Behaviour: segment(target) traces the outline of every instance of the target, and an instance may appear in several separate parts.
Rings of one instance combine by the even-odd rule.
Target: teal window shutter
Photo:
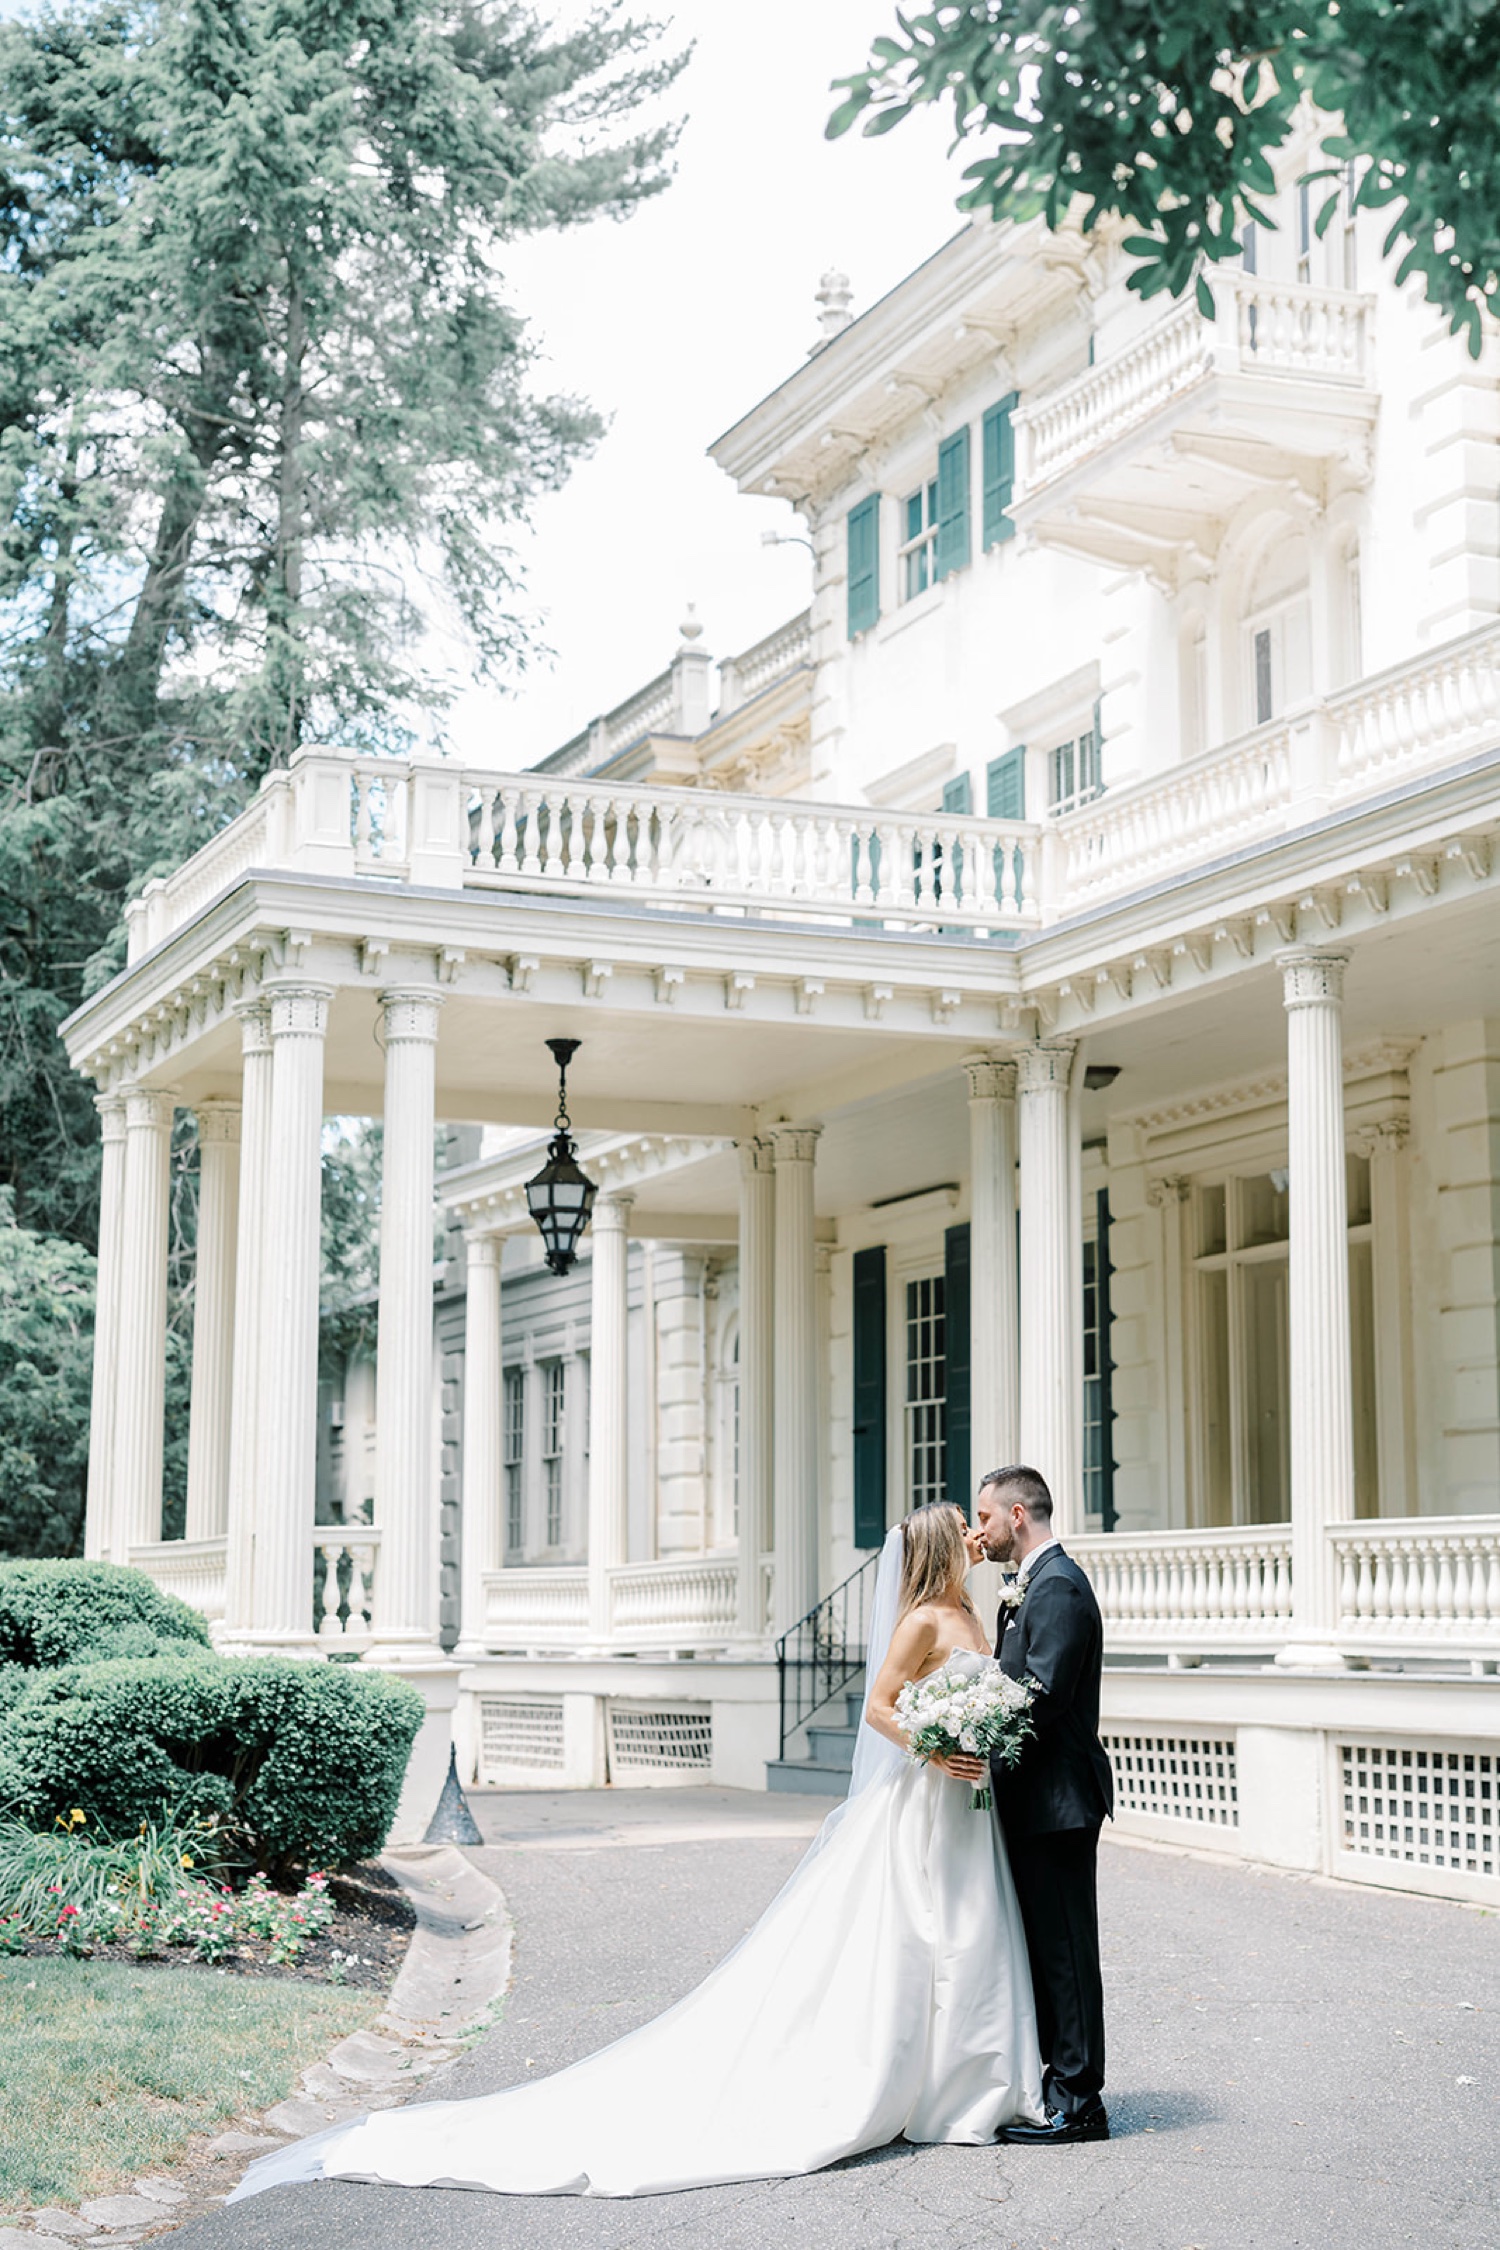
[[[1009,512],[1013,500],[1015,477],[1015,447],[1013,417],[1019,394],[1013,392],[986,412],[982,422],[982,543],[985,551],[1013,537],[1016,529]]]
[[[945,1230],[945,1360],[946,1486],[948,1499],[969,1518],[971,1505],[970,1228],[965,1224]]]
[[[854,1545],[865,1550],[882,1545],[886,1531],[886,1257],[884,1245],[856,1252],[853,1261],[853,1405]]]
[[[986,812],[989,818],[999,820],[1023,820],[1025,816],[1025,745],[1018,745],[990,762],[987,768]]]
[[[966,772],[950,778],[944,785],[942,795],[942,811],[960,815],[969,815],[972,811],[972,787],[971,776]]]
[[[850,512],[847,518],[847,605],[848,635],[852,638],[872,627],[879,618],[879,494],[871,494]]]
[[[944,442],[938,452],[937,528],[935,574],[938,580],[970,563],[970,437],[967,425]]]

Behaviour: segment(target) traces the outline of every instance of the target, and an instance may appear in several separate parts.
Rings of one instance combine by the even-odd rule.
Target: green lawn
[[[0,2211],[11,2214],[28,2203],[75,2202],[115,2181],[170,2161],[192,2132],[222,2127],[243,2111],[261,2111],[291,2092],[299,2071],[380,2011],[384,1995],[287,1979],[252,1979],[200,1970],[71,1959],[14,1957],[0,1962]]]

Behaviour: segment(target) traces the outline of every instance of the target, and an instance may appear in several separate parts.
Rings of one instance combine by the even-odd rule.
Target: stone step
[[[810,1759],[767,1761],[767,1790],[776,1793],[800,1793],[841,1799],[846,1795],[849,1777],[848,1768],[818,1763]]]
[[[850,1726],[813,1725],[807,1729],[808,1751],[813,1761],[821,1765],[841,1767],[844,1772],[852,1771],[852,1767],[857,1728]]]

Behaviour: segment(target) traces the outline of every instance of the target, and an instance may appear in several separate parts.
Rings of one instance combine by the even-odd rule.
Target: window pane
[[[1253,645],[1254,671],[1255,718],[1257,725],[1269,722],[1274,714],[1274,696],[1272,666],[1272,634],[1267,628],[1256,631]]]
[[[906,1295],[906,1391],[907,1457],[910,1503],[914,1508],[946,1497],[946,1394],[945,1279],[939,1274],[907,1283]]]
[[[1351,1227],[1371,1223],[1370,1164],[1368,1158],[1350,1154],[1346,1160],[1348,1222]]]
[[[1220,1270],[1196,1275],[1201,1450],[1199,1467],[1202,1488],[1197,1497],[1197,1518],[1200,1528],[1228,1525],[1233,1518],[1228,1317],[1228,1274]]]
[[[1280,1260],[1243,1265],[1239,1270],[1244,1338],[1245,1459],[1246,1486],[1241,1509],[1242,1521],[1255,1524],[1280,1523],[1289,1520],[1289,1425],[1288,1402],[1289,1360],[1287,1314],[1288,1278],[1286,1263]]]
[[[1241,1181],[1239,1185],[1240,1247],[1251,1247],[1287,1241],[1289,1237],[1289,1202],[1286,1173],[1278,1172]]]
[[[921,490],[907,498],[904,504],[905,514],[905,539],[909,541],[920,537],[923,527],[923,513],[924,497]]]
[[[1355,1513],[1360,1518],[1380,1515],[1378,1440],[1375,1397],[1375,1340],[1372,1247],[1366,1242],[1350,1244],[1351,1373],[1354,1447]]]
[[[1223,1182],[1203,1186],[1198,1193],[1198,1235],[1197,1254],[1201,1256],[1217,1255],[1225,1251],[1227,1244],[1226,1217],[1226,1190]]]

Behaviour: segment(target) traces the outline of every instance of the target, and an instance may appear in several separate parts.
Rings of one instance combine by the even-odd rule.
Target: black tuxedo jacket
[[[1113,1810],[1112,1771],[1098,1734],[1103,1635],[1101,1613],[1087,1576],[1059,1547],[1053,1546],[1028,1571],[1025,1597],[1018,1609],[1001,1611],[995,1652],[1003,1671],[1012,1678],[1032,1677],[1039,1689],[1031,1711],[1036,1734],[1025,1744],[1013,1769],[994,1764],[995,1801],[1007,1833],[1024,1836],[1098,1827]]]

